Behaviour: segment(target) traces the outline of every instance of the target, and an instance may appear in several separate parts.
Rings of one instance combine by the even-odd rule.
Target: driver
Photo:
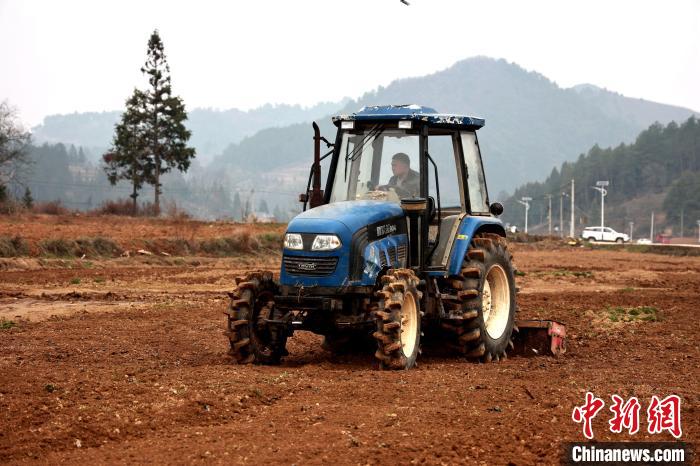
[[[420,178],[419,173],[410,168],[410,159],[408,155],[402,152],[398,152],[392,158],[392,169],[393,175],[389,180],[388,184],[378,188],[381,190],[386,190],[393,188],[398,196],[402,198],[416,197],[419,193],[420,187]]]

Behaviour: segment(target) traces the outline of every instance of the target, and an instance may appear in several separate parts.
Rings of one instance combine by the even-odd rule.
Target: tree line
[[[503,204],[506,208],[505,221],[519,225],[523,225],[524,209],[517,201],[525,196],[533,198],[530,214],[530,224],[546,221],[548,212],[547,196],[552,196],[554,224],[558,223],[558,199],[563,195],[569,196],[571,179],[575,180],[576,219],[578,228],[589,224],[598,225],[600,212],[600,194],[592,188],[599,181],[610,181],[608,193],[605,199],[608,224],[619,229],[626,228],[629,222],[635,222],[639,226],[648,224],[650,211],[655,208],[661,209],[663,225],[678,231],[682,216],[687,226],[700,218],[700,120],[693,116],[681,124],[672,122],[665,126],[655,123],[639,134],[633,144],[621,144],[613,148],[602,148],[595,144],[586,154],[581,154],[576,161],[563,163],[560,168],[554,168],[545,181],[525,184],[517,189]],[[635,210],[634,199],[649,199],[647,205]],[[565,219],[569,214],[569,201],[566,197],[563,205],[566,212]]]

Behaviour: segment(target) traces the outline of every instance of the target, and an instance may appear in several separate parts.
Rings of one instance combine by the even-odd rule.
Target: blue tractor
[[[370,340],[376,345],[375,356],[381,368],[408,369],[415,365],[421,350],[421,338],[428,338],[458,354],[486,362],[503,358],[513,343],[516,309],[514,269],[502,222],[497,218],[504,210],[500,203],[489,203],[477,132],[485,123],[483,119],[468,116],[440,114],[433,109],[416,105],[368,106],[355,113],[333,117],[337,132],[334,144],[323,138],[314,122],[315,155],[305,194],[299,195],[305,209],[288,224],[278,282],[269,271],[253,272],[237,279],[228,311],[226,333],[232,356],[240,363],[278,364],[286,353],[286,340],[296,329],[308,330],[325,336],[324,348],[340,353]],[[322,191],[321,161],[328,165],[328,174]],[[322,141],[332,149],[322,157],[319,151]]]

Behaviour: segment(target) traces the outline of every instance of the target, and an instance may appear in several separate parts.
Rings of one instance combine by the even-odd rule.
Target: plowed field
[[[520,318],[553,318],[568,325],[568,352],[562,357],[512,357],[498,363],[479,364],[452,357],[424,354],[413,371],[379,372],[371,354],[334,356],[320,348],[321,337],[299,331],[291,338],[281,367],[237,366],[227,354],[223,312],[234,275],[258,268],[276,269],[280,257],[273,252],[231,258],[150,256],[87,260],[25,258],[4,260],[0,283],[0,461],[12,463],[118,463],[351,464],[463,463],[514,464],[559,463],[563,441],[582,441],[581,425],[571,422],[572,407],[583,404],[586,391],[591,391],[608,403],[593,423],[596,440],[673,440],[669,433],[651,435],[646,432],[646,408],[651,396],[681,396],[683,439],[694,443],[700,439],[700,323],[700,259],[561,246],[541,248],[514,244],[516,265],[523,274],[518,277]],[[607,425],[611,395],[637,396],[642,404],[642,427],[637,435],[611,434]],[[110,235],[126,249],[130,229],[124,228]],[[18,234],[22,227],[3,225],[3,234]],[[196,230],[207,232],[226,227],[202,225]],[[158,235],[151,225],[139,234]],[[109,223],[98,234],[110,237]]]

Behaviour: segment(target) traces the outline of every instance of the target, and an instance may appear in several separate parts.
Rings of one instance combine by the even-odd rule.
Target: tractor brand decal
[[[384,225],[380,225],[376,227],[376,233],[377,237],[383,237],[396,232],[398,227],[394,224],[386,224]]]
[[[316,264],[312,262],[307,262],[309,263],[299,263],[298,266],[299,269],[308,271],[312,271],[316,269]]]
[[[458,234],[457,237],[458,240],[466,240],[468,237],[468,235],[460,234]]]
[[[652,434],[659,434],[666,431],[676,438],[680,438],[682,434],[681,421],[681,398],[676,395],[670,395],[663,399],[653,395],[646,410],[647,418],[647,433]],[[642,408],[640,401],[634,396],[625,401],[621,396],[611,395],[612,405],[608,408],[613,414],[608,422],[609,430],[613,433],[618,434],[626,432],[630,435],[636,434],[640,429],[640,412]],[[583,435],[589,440],[594,438],[592,423],[594,418],[605,407],[605,401],[592,393],[587,391],[584,404],[573,409],[572,420],[576,423],[582,424]]]
[[[384,220],[368,225],[367,229],[368,231],[368,237],[369,241],[373,241],[394,235],[405,234],[407,229],[406,226],[406,221],[404,217],[396,217]]]

